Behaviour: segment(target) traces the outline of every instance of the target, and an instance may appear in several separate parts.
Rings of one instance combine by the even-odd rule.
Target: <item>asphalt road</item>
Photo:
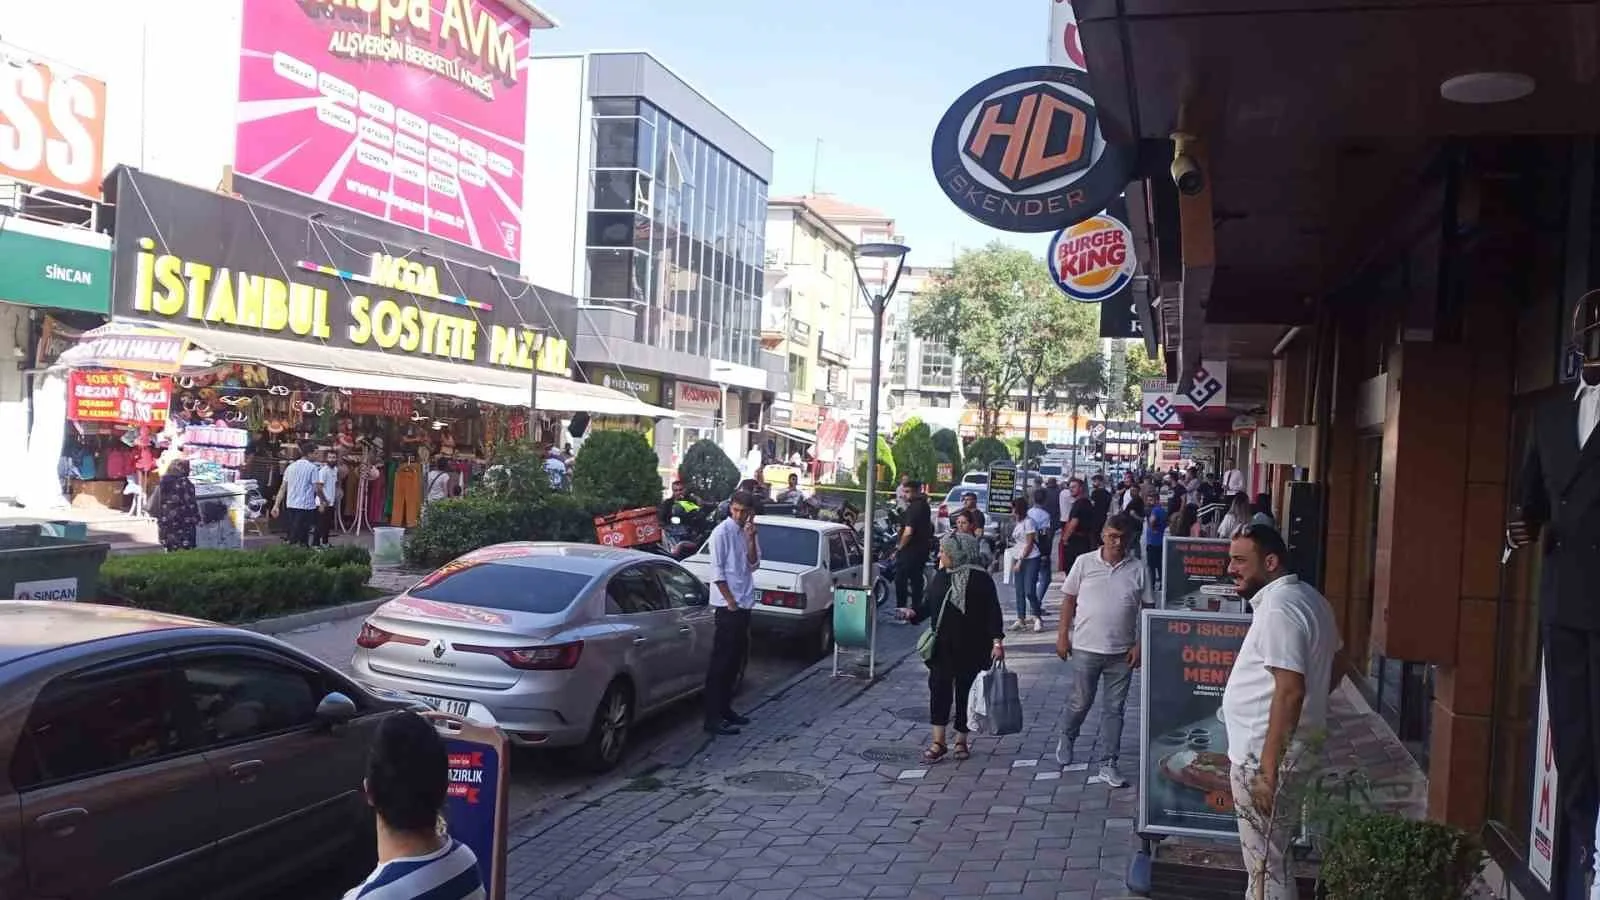
[[[630,736],[630,750],[617,770],[597,777],[570,764],[560,752],[516,750],[511,760],[510,818],[513,822],[585,791],[601,781],[638,774],[654,765],[648,757],[653,749],[700,726],[700,709],[693,700],[678,704],[637,725]],[[355,617],[275,636],[349,673],[349,660],[364,617]],[[807,667],[815,659],[803,657],[788,647],[770,645],[757,639],[747,670],[742,697],[758,696]]]

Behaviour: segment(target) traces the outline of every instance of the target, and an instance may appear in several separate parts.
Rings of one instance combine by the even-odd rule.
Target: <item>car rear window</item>
[[[959,506],[964,500],[965,495],[969,494],[973,494],[980,503],[986,498],[986,491],[974,490],[972,485],[968,485],[964,487],[959,486],[951,491],[947,497],[945,503],[950,506]]]
[[[591,575],[500,563],[449,564],[421,581],[408,592],[409,596],[432,601],[527,613],[552,614],[566,610],[592,580]]]
[[[819,558],[819,533],[812,530],[763,524],[758,526],[758,545],[762,561],[802,565],[817,565]]]

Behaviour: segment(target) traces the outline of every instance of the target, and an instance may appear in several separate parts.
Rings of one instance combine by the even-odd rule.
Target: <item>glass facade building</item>
[[[693,131],[642,98],[594,98],[586,238],[586,298],[590,303],[620,306],[637,313],[634,340],[655,347],[757,367],[768,184]]]

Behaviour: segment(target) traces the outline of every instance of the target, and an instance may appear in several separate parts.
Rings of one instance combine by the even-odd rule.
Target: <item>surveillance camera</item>
[[[1189,153],[1188,146],[1193,139],[1189,134],[1176,133],[1171,136],[1174,143],[1174,157],[1170,169],[1171,178],[1181,194],[1192,196],[1199,194],[1205,187],[1205,175],[1198,164]]]

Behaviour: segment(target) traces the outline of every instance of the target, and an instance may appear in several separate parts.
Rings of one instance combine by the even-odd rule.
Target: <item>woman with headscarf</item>
[[[180,458],[171,461],[159,482],[155,506],[159,540],[168,552],[196,548],[196,529],[200,519],[197,500],[193,485],[189,478],[191,464],[185,459]]]
[[[923,761],[930,764],[941,761],[951,749],[946,743],[946,726],[948,722],[956,732],[952,755],[958,760],[970,759],[967,696],[978,674],[1003,657],[1004,622],[995,584],[989,573],[982,568],[980,542],[971,534],[951,533],[939,545],[939,569],[930,582],[919,607],[897,611],[903,618],[914,623],[930,620],[936,630],[932,655],[926,662],[929,672],[931,744],[923,754]]]

